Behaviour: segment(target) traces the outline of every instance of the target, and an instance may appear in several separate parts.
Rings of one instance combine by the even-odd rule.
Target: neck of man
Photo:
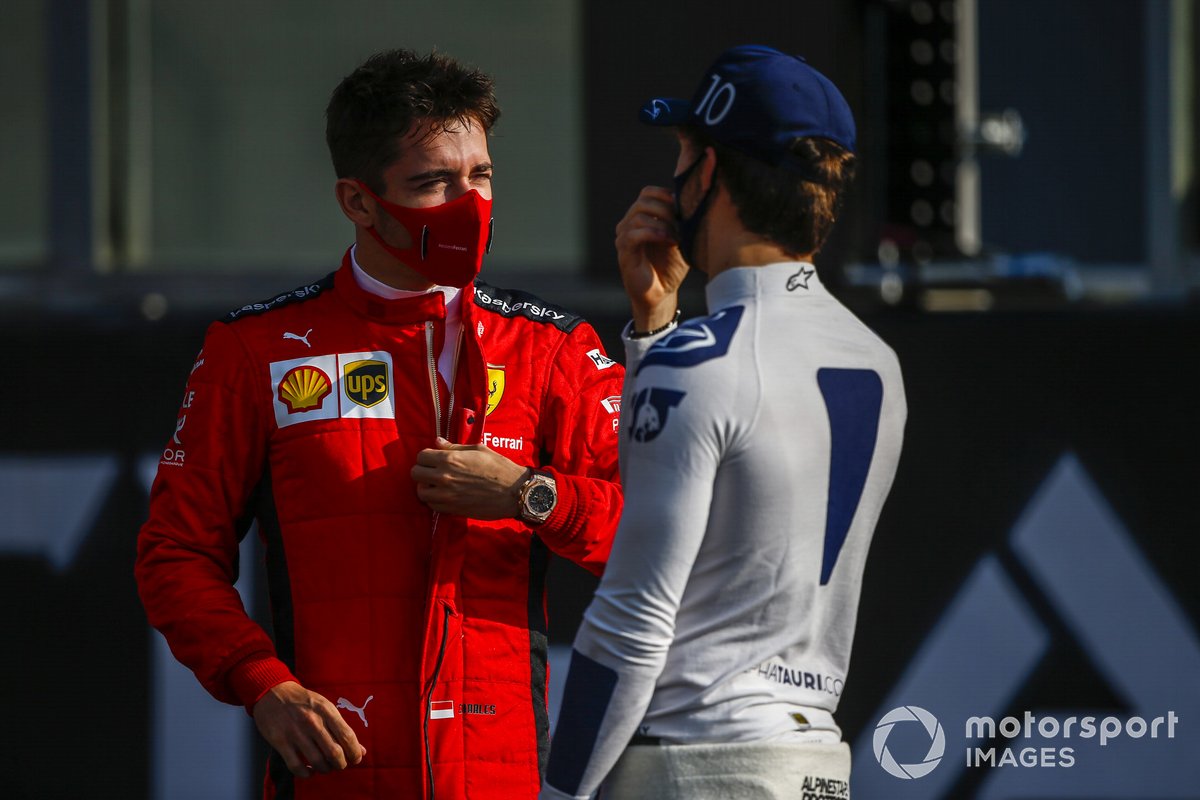
[[[798,254],[790,251],[761,235],[749,231],[743,226],[735,208],[724,191],[719,191],[707,215],[699,238],[701,251],[698,260],[703,262],[703,270],[710,280],[727,269],[739,267],[757,267],[781,262],[796,261],[811,263],[812,254]]]
[[[355,257],[359,265],[365,273],[384,284],[393,288],[408,291],[425,291],[432,288],[435,284],[382,248],[378,242],[364,228],[356,230],[356,244]]]

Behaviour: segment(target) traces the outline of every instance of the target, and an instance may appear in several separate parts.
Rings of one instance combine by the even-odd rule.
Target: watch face
[[[527,507],[533,514],[538,515],[548,514],[554,507],[556,499],[556,493],[550,486],[543,484],[538,484],[531,487],[527,495]]]

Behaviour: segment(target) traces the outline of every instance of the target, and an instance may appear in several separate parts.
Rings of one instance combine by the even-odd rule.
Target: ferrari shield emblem
[[[485,416],[490,415],[499,404],[503,396],[505,387],[505,376],[504,367],[487,364],[488,388],[488,398],[486,412]]]

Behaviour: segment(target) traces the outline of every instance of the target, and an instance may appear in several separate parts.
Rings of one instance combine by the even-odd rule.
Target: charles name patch
[[[649,366],[657,365],[680,368],[690,367],[726,355],[744,312],[744,306],[730,306],[708,317],[688,321],[652,346],[639,364],[637,374]]]

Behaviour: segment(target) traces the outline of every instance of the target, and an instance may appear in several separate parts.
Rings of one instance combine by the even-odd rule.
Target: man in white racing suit
[[[865,561],[874,528],[897,469],[906,411],[900,367],[891,349],[824,289],[811,260],[826,238],[854,168],[855,127],[848,105],[833,84],[798,57],[756,45],[727,50],[712,64],[691,102],[655,98],[642,111],[643,122],[676,128],[680,147],[674,190],[646,186],[616,229],[618,256],[634,319],[625,332],[627,371],[622,402],[621,467],[626,505],[606,572],[578,633],[542,798],[589,798],[602,785],[608,798],[700,798],[849,797],[850,752],[833,717],[847,674]],[[689,267],[706,273],[708,315],[678,325],[677,290]]]

